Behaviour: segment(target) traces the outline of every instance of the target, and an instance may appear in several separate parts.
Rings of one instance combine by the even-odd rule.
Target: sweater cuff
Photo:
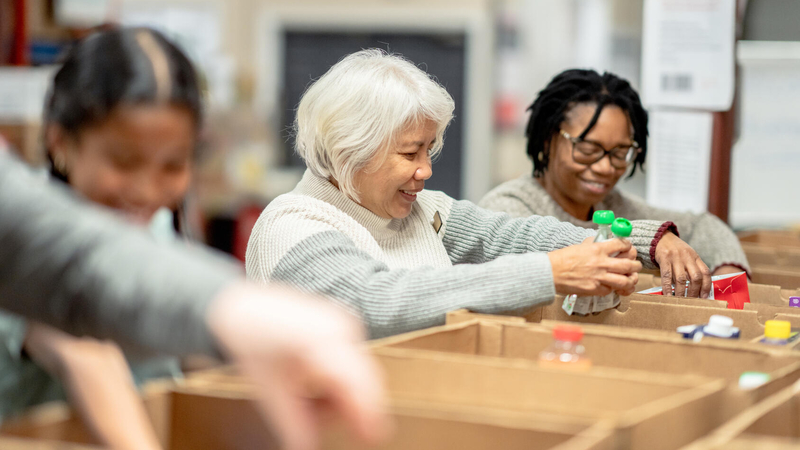
[[[749,269],[743,265],[739,263],[735,262],[724,262],[717,265],[711,269],[712,274],[719,268],[725,266],[730,266],[735,267],[739,269],[745,273],[749,281],[752,281],[752,276]]]
[[[658,244],[662,238],[667,232],[671,232],[677,236],[675,237],[679,237],[679,233],[676,225],[671,221],[667,221],[662,224],[659,228],[651,244],[650,249],[650,257],[652,262],[656,268],[660,268],[655,258],[656,249]]]

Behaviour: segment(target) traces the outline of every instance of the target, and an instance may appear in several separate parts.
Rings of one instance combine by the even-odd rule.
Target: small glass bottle
[[[591,359],[585,355],[585,349],[581,342],[583,335],[583,330],[579,327],[568,325],[556,325],[553,330],[553,335],[554,341],[550,346],[540,353],[539,358],[539,364],[541,367],[585,371],[591,369]]]

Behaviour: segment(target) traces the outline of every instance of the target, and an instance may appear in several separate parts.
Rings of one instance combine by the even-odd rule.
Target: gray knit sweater
[[[642,220],[673,221],[680,231],[680,237],[696,250],[699,255],[712,271],[722,265],[733,265],[749,272],[749,264],[735,234],[718,218],[708,213],[697,214],[677,212],[653,207],[640,200],[612,189],[605,199],[595,206],[595,210],[613,210],[618,217],[624,217],[630,220]],[[503,183],[488,193],[478,204],[484,208],[507,213],[514,217],[527,217],[533,215],[552,216],[562,221],[566,221],[581,227],[596,228],[595,224],[590,221],[576,219],[563,209],[531,175],[524,175],[516,179]]]
[[[578,243],[595,232],[547,217],[513,219],[506,214],[490,212],[466,201],[457,201],[438,191],[420,191],[409,215],[403,219],[383,219],[347,197],[328,181],[307,172],[294,190],[275,199],[261,214],[250,237],[246,257],[247,277],[262,282],[273,281],[289,283],[307,291],[328,295],[336,302],[362,316],[372,338],[390,335],[443,323],[446,311],[463,308],[486,313],[521,312],[553,301],[555,291],[550,263],[546,252]],[[653,221],[635,222],[632,240],[644,265],[652,267],[650,250],[662,223]],[[436,213],[441,218],[441,228],[434,227]]]

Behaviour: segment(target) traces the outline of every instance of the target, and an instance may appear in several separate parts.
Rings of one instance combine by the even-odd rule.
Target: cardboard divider
[[[588,316],[568,315],[561,307],[563,296],[557,296],[553,303],[534,310],[526,314],[523,319],[528,322],[556,321],[603,325],[660,331],[675,334],[678,326],[707,323],[710,316],[717,314],[728,316],[734,320],[734,326],[740,328],[742,341],[750,341],[763,335],[765,322],[772,319],[789,321],[795,329],[800,327],[800,308],[788,307],[788,297],[785,306],[778,306],[787,291],[773,286],[759,287],[755,291],[769,293],[769,299],[764,305],[757,300],[750,304],[745,304],[744,310],[728,309],[726,302],[693,298],[667,297],[658,295],[636,294],[622,298],[619,307]],[[451,323],[481,317],[466,310],[459,310],[448,313],[447,323]],[[507,320],[519,322],[519,316]],[[482,317],[499,317],[486,315]]]
[[[745,449],[777,449],[800,448],[800,381],[765,399],[752,407],[746,410],[705,437],[685,447],[684,450]]]
[[[746,407],[785,387],[800,378],[800,355],[780,349],[756,344],[742,344],[724,340],[711,340],[695,343],[674,335],[641,334],[633,330],[583,326],[584,336],[582,343],[595,366],[672,375],[692,375],[724,379],[728,385],[728,392],[722,410],[724,416],[729,417]],[[374,345],[390,347],[509,358],[519,358],[536,361],[540,352],[553,342],[552,329],[558,323],[524,324],[477,319],[377,341]],[[738,378],[745,371],[757,371],[769,373],[771,381],[756,389],[743,391],[738,388]]]
[[[752,267],[752,281],[756,283],[779,286],[784,289],[796,289],[800,288],[800,268],[795,268],[778,265],[760,265]]]
[[[384,367],[387,386],[393,398],[420,400],[477,407],[497,408],[583,418],[614,418],[617,430],[615,444],[617,448],[644,449],[661,449],[676,448],[702,435],[722,421],[720,410],[725,382],[700,376],[648,373],[611,368],[597,367],[586,373],[538,368],[538,363],[521,358],[504,356],[509,344],[503,327],[527,325],[496,322],[469,322],[414,332],[375,341],[372,348]],[[667,430],[682,430],[678,434]]]
[[[765,246],[782,247],[793,247],[800,248],[800,233],[788,230],[752,230],[737,233],[740,243],[748,243],[757,244]]]
[[[525,316],[526,320],[533,322],[548,320],[565,321],[579,323],[590,323],[635,328],[659,330],[675,333],[678,326],[707,323],[711,315],[720,314],[733,318],[735,327],[740,328],[741,340],[751,340],[763,335],[765,321],[774,318],[790,321],[794,327],[800,326],[800,317],[782,314],[778,317],[770,317],[753,310],[739,310],[708,306],[694,306],[703,300],[696,299],[680,300],[673,297],[662,300],[653,298],[635,299],[631,295],[627,309],[611,309],[598,314],[584,317],[574,315],[569,316],[560,308],[560,298],[550,305],[535,311]]]
[[[430,450],[449,448],[491,450],[496,448],[546,450],[612,450],[614,442],[613,422],[582,417],[563,417],[504,409],[476,408],[465,405],[397,399],[389,405],[397,428],[394,437],[388,444],[376,448],[390,450]],[[160,386],[145,394],[145,404],[165,450],[247,450],[261,448],[278,448],[275,439],[265,425],[251,400],[252,387],[228,368],[197,374],[181,385]],[[91,450],[87,447],[72,447],[64,442],[88,443],[92,440],[83,425],[62,402],[35,409],[23,416],[3,424],[1,432],[8,436],[15,436],[13,450]],[[340,424],[324,432],[321,448],[327,450],[360,450],[368,447],[353,442]]]
[[[768,246],[756,243],[740,242],[743,249],[751,266],[755,267],[765,265],[775,265],[787,267],[800,268],[800,247],[788,246]]]
[[[789,298],[793,296],[800,296],[800,289],[796,288],[792,289],[782,287],[778,285],[762,284],[752,282],[748,282],[748,287],[751,303],[758,304],[768,304],[778,306],[789,306]],[[640,274],[636,288],[636,292],[660,286],[660,279],[652,274]],[[796,310],[800,315],[800,307]],[[685,301],[690,299],[681,299]]]
[[[0,437],[0,449],[7,450],[104,450],[99,447],[65,443],[56,441],[35,441],[28,439],[4,437]]]

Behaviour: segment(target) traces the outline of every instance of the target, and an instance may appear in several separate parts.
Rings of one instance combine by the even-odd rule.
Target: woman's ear
[[[45,148],[49,155],[57,172],[66,175],[68,168],[68,152],[70,144],[69,139],[65,131],[60,125],[54,124],[48,124],[45,133]]]

